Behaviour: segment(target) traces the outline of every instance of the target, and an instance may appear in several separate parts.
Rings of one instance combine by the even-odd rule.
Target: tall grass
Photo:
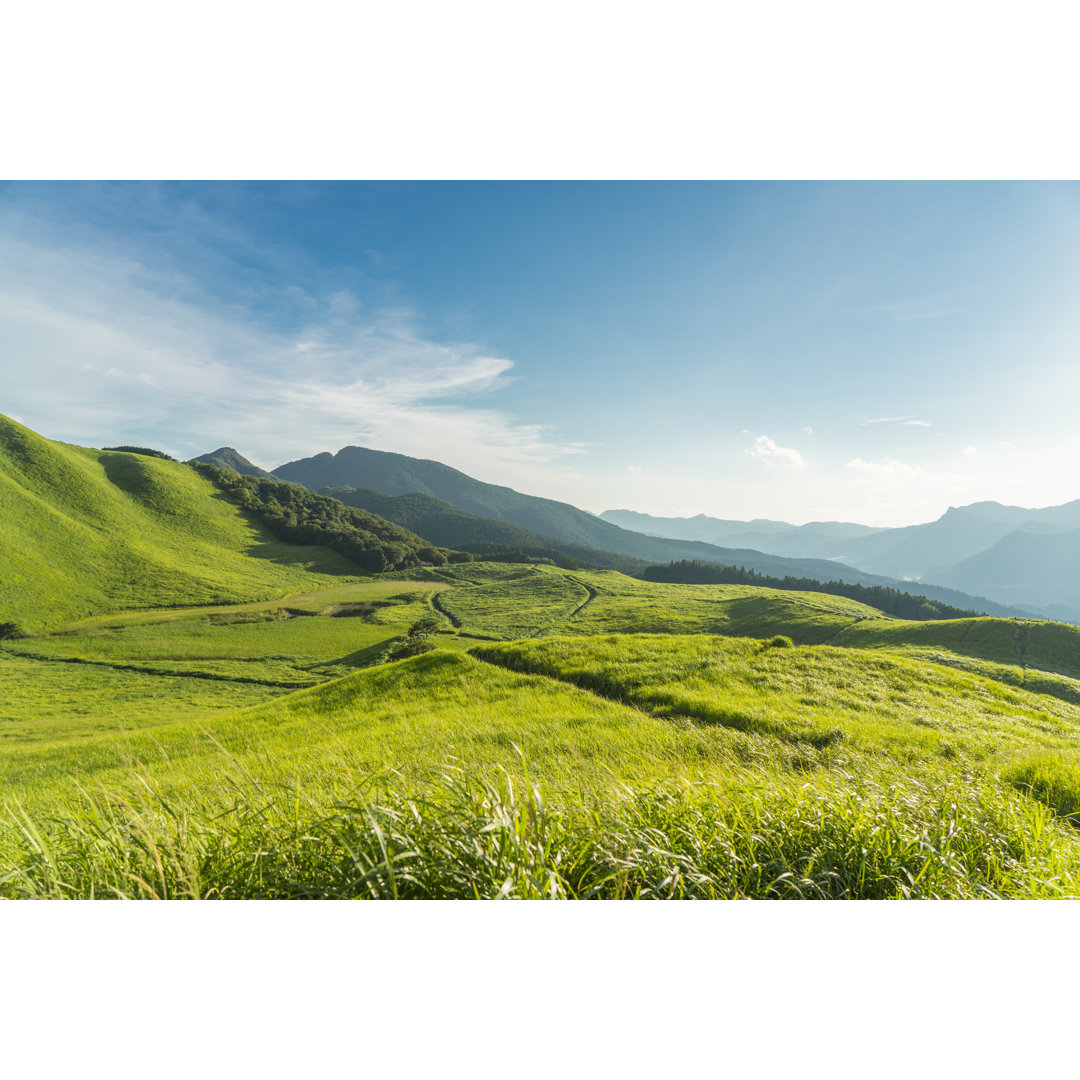
[[[504,771],[484,776],[451,769],[425,795],[412,794],[392,777],[356,779],[336,791],[263,787],[239,775],[232,801],[224,806],[200,800],[197,794],[168,795],[147,782],[128,792],[83,790],[77,799],[45,818],[13,809],[0,835],[0,896],[45,898],[288,898],[297,899],[636,898],[959,898],[1080,895],[1080,843],[1055,823],[1049,811],[1014,790],[961,774],[896,787],[896,776],[820,777],[813,783],[776,783],[774,777],[748,774],[730,786],[707,783],[656,783],[559,794],[555,799],[524,777]]]
[[[1080,763],[1074,755],[1041,753],[1029,756],[1007,768],[1003,773],[1003,778],[1048,806],[1058,814],[1080,826]]]

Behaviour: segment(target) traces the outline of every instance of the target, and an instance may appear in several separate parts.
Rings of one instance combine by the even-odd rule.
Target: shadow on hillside
[[[715,632],[732,636],[756,638],[764,638],[779,634],[787,635],[798,645],[824,644],[852,622],[852,618],[820,612],[815,618],[793,611],[792,605],[774,597],[747,596],[724,602],[724,611],[729,622]]]
[[[327,666],[339,665],[357,668],[365,668],[374,665],[392,642],[393,639],[388,639],[330,661],[320,661]]]
[[[118,453],[103,455],[102,463],[107,480],[116,487],[137,497],[145,494],[152,485],[145,462],[134,455]]]
[[[322,545],[298,545],[276,538],[255,513],[238,506],[223,493],[215,491],[211,497],[229,507],[243,518],[254,534],[242,549],[243,554],[250,557],[292,566],[298,566],[315,572],[346,577],[368,577],[370,572],[351,562],[341,555]]]

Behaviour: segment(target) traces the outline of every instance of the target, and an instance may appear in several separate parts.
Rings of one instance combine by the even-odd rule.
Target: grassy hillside
[[[27,629],[103,611],[154,606],[241,602],[308,588],[357,572],[346,560],[326,549],[284,544],[220,496],[214,486],[184,465],[148,456],[88,449],[53,442],[4,417],[0,417],[0,542],[5,556],[0,561],[0,622],[14,622]]]
[[[236,606],[154,610],[92,617],[65,625],[58,630],[3,643],[0,649],[0,721],[9,753],[0,764],[0,789],[9,791],[29,783],[35,790],[44,778],[39,768],[45,759],[65,763],[66,775],[89,768],[85,756],[69,757],[74,746],[89,751],[114,742],[120,732],[149,732],[178,721],[200,725],[233,709],[270,700],[297,689],[314,686],[378,662],[381,652],[414,622],[430,613],[431,583],[403,581],[370,581],[337,585],[306,594]],[[22,772],[21,761],[34,762],[31,773]]]
[[[489,640],[608,633],[700,633],[765,638],[782,633],[798,644],[825,644],[861,649],[887,649],[953,667],[976,671],[1003,683],[1080,702],[1080,629],[1068,624],[984,617],[917,622],[891,618],[876,609],[841,596],[736,585],[694,585],[647,582],[615,572],[570,572],[548,567],[512,568],[478,565],[441,568],[438,577],[458,583],[452,592],[438,596],[437,604],[465,634]]]
[[[904,660],[820,647],[791,648],[696,635],[688,637],[611,636],[483,646],[471,656],[441,651],[376,668],[196,725],[177,721],[146,733],[84,739],[60,758],[50,746],[16,762],[18,773],[38,777],[19,814],[0,826],[0,896],[453,897],[485,896],[714,897],[1075,896],[1080,885],[1080,840],[1055,814],[1066,813],[1071,749],[1080,731],[1080,710],[964,673]],[[81,790],[64,790],[64,769],[83,771]]]

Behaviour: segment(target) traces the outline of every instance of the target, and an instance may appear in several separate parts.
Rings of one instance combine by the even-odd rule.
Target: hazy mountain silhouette
[[[906,527],[877,529],[850,523],[812,523],[801,526],[762,520],[739,522],[703,516],[683,519],[660,518],[624,510],[606,511],[601,518],[660,536],[721,536],[738,540],[770,554],[834,559],[869,573],[919,582],[921,586],[938,585],[1043,613],[1050,617],[1080,621],[1080,595],[1074,586],[1080,567],[1080,499],[1045,508],[1022,508],[985,500],[962,507],[951,507],[936,521]]]

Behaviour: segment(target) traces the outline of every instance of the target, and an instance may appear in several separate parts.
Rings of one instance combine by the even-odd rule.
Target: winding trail
[[[461,630],[463,624],[459,618],[446,609],[440,600],[441,591],[436,591],[430,595],[431,606],[438,612],[448,619],[453,627],[458,630]]]
[[[597,590],[586,582],[576,578],[568,576],[568,580],[572,581],[586,590],[588,595],[585,600],[565,617],[564,621],[569,621],[582,612],[591,602],[597,598],[599,594]]]

